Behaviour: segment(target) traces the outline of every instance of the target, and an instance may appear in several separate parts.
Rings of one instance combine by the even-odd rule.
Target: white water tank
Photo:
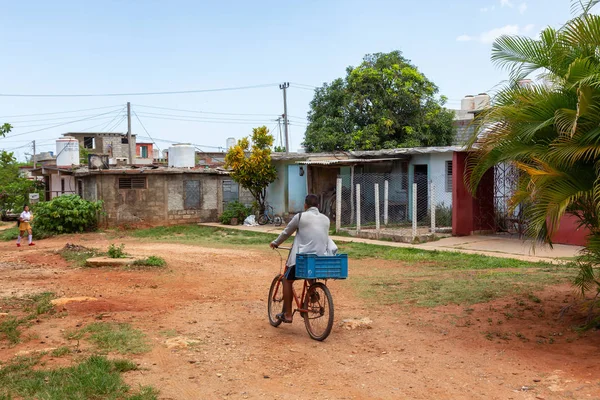
[[[228,150],[235,146],[236,144],[236,139],[232,137],[231,137],[226,140],[226,149]]]
[[[475,109],[475,97],[471,95],[466,95],[461,101],[461,110],[468,111],[474,111]]]
[[[183,168],[193,168],[195,165],[195,147],[190,144],[175,144],[169,148],[169,159],[168,163],[170,167]]]
[[[160,157],[160,150],[156,149],[153,149],[153,159],[159,159]]]
[[[80,164],[79,144],[78,140],[72,137],[65,137],[56,140],[56,155],[57,153],[56,163],[57,167],[66,167],[79,166]]]
[[[490,106],[490,96],[485,93],[481,93],[476,96],[474,101],[475,105],[475,110],[478,111],[482,110]]]

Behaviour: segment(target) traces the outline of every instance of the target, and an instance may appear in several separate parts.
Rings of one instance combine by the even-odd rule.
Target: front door
[[[427,217],[428,209],[428,165],[414,165],[414,180],[413,182],[417,184],[417,202],[416,206],[417,216],[417,221],[423,221]]]

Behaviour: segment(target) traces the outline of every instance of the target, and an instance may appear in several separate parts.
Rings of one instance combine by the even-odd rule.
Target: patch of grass
[[[48,292],[43,292],[38,294],[32,295],[24,298],[10,299],[5,304],[9,304],[13,307],[20,307],[21,317],[13,316],[7,318],[0,323],[0,340],[6,340],[13,345],[20,342],[21,336],[20,326],[29,324],[31,320],[35,319],[42,314],[52,314],[56,311],[50,301],[55,297],[54,293]]]
[[[171,330],[164,330],[160,332],[161,335],[169,338],[177,336],[177,331],[173,329],[169,329]]]
[[[97,249],[87,248],[82,246],[74,245],[67,244],[59,253],[66,261],[70,262],[73,266],[82,267],[86,267],[86,260],[89,258],[105,255],[106,254]]]
[[[125,245],[123,244],[118,245],[118,246],[114,244],[110,244],[107,253],[108,257],[113,258],[124,258],[127,256],[124,250]]]
[[[16,241],[19,231],[17,227],[16,226],[16,221],[14,224],[13,222],[14,228],[4,229],[0,231],[0,241],[9,241],[14,240]]]
[[[0,322],[0,339],[6,340],[11,344],[15,344],[19,342],[21,333],[18,327],[23,323],[21,320],[14,317],[10,317],[5,319],[4,321]]]
[[[384,304],[400,304],[407,303],[425,307],[432,307],[451,304],[468,305],[486,302],[510,295],[519,294],[524,295],[532,291],[542,289],[545,285],[554,284],[566,281],[572,276],[571,270],[559,270],[547,272],[537,268],[522,268],[518,270],[485,270],[459,271],[453,270],[441,272],[435,277],[423,279],[406,278],[400,271],[393,274],[354,277],[351,281],[362,296]]]
[[[500,258],[488,256],[431,250],[426,250],[411,248],[404,248],[376,245],[361,243],[338,243],[339,252],[348,254],[350,259],[359,259],[374,258],[397,261],[401,261],[406,264],[411,265],[423,263],[435,263],[437,267],[445,269],[466,269],[471,270],[476,269],[509,268],[536,267],[559,268],[551,264],[542,262],[534,263],[514,259]]]
[[[53,400],[76,399],[101,399],[150,400],[157,399],[158,392],[150,387],[141,387],[139,391],[132,391],[130,387],[124,383],[121,374],[128,371],[136,370],[137,366],[132,362],[125,360],[109,360],[101,356],[93,356],[72,367],[47,370],[35,368],[41,357],[19,358],[0,369],[0,399],[29,398]]]
[[[166,261],[162,258],[157,256],[151,256],[145,259],[137,260],[133,263],[134,266],[151,267],[156,267],[161,268],[166,266],[167,265]]]
[[[265,233],[223,228],[218,228],[194,225],[175,225],[177,226],[159,227],[129,231],[128,234],[136,238],[165,241],[169,242],[186,243],[193,242],[194,244],[224,246],[232,244],[239,245],[261,245],[266,246],[278,235]]]
[[[50,355],[53,357],[62,357],[71,353],[71,349],[69,347],[65,346],[61,346],[61,347],[55,349],[50,352]]]
[[[123,354],[138,354],[146,352],[150,350],[145,334],[140,330],[132,328],[131,325],[124,323],[111,323],[95,322],[79,330],[73,331],[67,333],[67,338],[73,340],[78,340],[85,339],[93,343],[99,350],[107,352],[117,352]]]

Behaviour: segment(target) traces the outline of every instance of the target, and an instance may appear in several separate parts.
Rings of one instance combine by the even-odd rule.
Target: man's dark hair
[[[309,208],[312,207],[318,207],[319,203],[319,200],[317,195],[313,194],[308,194],[305,199],[305,203]]]

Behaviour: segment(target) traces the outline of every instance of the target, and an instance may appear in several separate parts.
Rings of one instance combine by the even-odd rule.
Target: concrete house
[[[125,164],[130,164],[129,150],[130,144],[126,134],[113,132],[109,133],[79,132],[70,132],[62,135],[65,137],[71,137],[77,139],[80,147],[86,150],[90,153],[101,155],[107,155],[111,161],[111,164],[116,164],[119,162]],[[131,134],[132,140],[131,147],[136,150],[136,134]]]

